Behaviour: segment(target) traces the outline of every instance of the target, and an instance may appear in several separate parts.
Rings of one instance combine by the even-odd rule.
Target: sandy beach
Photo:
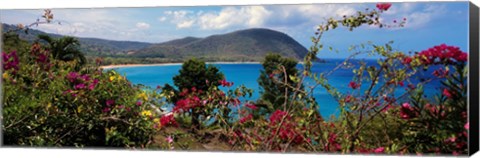
[[[126,67],[138,67],[155,66],[167,66],[178,65],[182,65],[182,63],[160,63],[156,64],[126,64],[112,65],[100,66],[100,68],[105,69],[123,68]],[[206,64],[260,64],[260,62],[206,62]]]

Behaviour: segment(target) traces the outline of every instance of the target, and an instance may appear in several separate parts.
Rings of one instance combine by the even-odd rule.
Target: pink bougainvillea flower
[[[410,64],[412,62],[412,58],[410,57],[405,57],[402,62],[404,64]]]
[[[81,83],[76,85],[73,87],[76,89],[84,89],[86,87],[85,84]]]
[[[383,153],[385,149],[384,147],[380,147],[378,148],[377,148],[373,151],[376,153]]]
[[[459,47],[453,46],[449,46],[445,44],[441,44],[420,52],[415,57],[419,58],[422,63],[422,64],[427,65],[438,64],[451,63],[455,61],[458,62],[466,62],[468,59],[468,54],[464,52],[461,51]]]
[[[115,104],[115,101],[110,99],[111,100],[107,100],[106,103],[107,106],[111,106],[111,105]]]
[[[442,93],[442,94],[448,98],[452,98],[452,94],[449,90],[445,88]]]
[[[172,136],[168,136],[166,139],[167,143],[173,143],[173,139]]]
[[[246,107],[252,109],[252,110],[256,110],[259,108],[254,104],[249,103],[245,104]]]
[[[409,103],[406,103],[402,104],[400,111],[400,117],[403,119],[409,119],[413,116],[410,116],[412,112],[413,113],[414,112],[412,107],[411,107]]]
[[[442,78],[446,76],[447,74],[448,76],[448,70],[444,70],[441,68],[437,70],[436,70],[432,73],[433,75],[439,78]]]
[[[229,87],[233,86],[234,83],[233,82],[229,82],[224,79],[222,80],[219,81],[219,82],[221,86],[225,87]]]
[[[252,116],[254,115],[250,114],[246,116],[241,118],[239,121],[240,124],[242,124],[252,119],[254,117]]]
[[[70,82],[74,82],[79,76],[80,75],[76,72],[72,72],[68,73],[66,77]]]
[[[276,123],[281,121],[282,118],[286,115],[287,115],[287,112],[280,110],[276,110],[273,114],[272,113],[270,117],[269,120],[270,118],[270,123],[272,124],[276,124]]]
[[[349,84],[349,87],[353,89],[356,89],[360,87],[360,84],[358,84],[355,82],[351,81]]]
[[[109,107],[105,107],[102,111],[104,113],[106,113],[110,111],[111,109]]]
[[[162,127],[171,126],[177,126],[177,123],[175,119],[173,114],[171,113],[166,115],[165,115],[160,118],[160,123]]]
[[[386,11],[390,8],[392,4],[390,3],[377,3],[376,6],[380,11]]]
[[[469,130],[469,122],[467,122],[464,126],[465,129],[468,130]]]
[[[351,95],[347,95],[349,96],[345,97],[345,103],[350,103],[351,102],[353,97]]]

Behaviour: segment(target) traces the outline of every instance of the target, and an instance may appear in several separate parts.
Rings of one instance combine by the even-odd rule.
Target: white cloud
[[[179,23],[176,25],[178,29],[179,28],[188,28],[192,26],[194,22],[194,20],[186,20],[188,21],[183,21]]]
[[[193,12],[184,10],[172,11],[165,11],[163,16],[159,18],[162,21],[169,19],[171,23],[175,24],[178,29],[185,28],[195,27],[206,30],[222,30],[235,28],[252,27],[266,27],[270,26],[279,27],[285,27],[302,25],[307,24],[314,25],[328,17],[337,17],[354,14],[356,10],[353,5],[339,4],[324,4],[320,5],[294,5],[256,6],[226,7],[218,11],[203,11]]]
[[[137,28],[142,29],[146,29],[150,28],[150,24],[143,22],[138,22],[136,25]]]
[[[163,22],[167,20],[167,19],[168,18],[163,16],[158,19],[160,22]]]
[[[228,27],[236,27],[240,26],[249,27],[255,27],[262,26],[266,20],[272,13],[262,6],[248,6],[244,7],[228,7],[223,9],[217,13],[208,13],[204,14],[199,17],[198,22],[199,26],[203,29],[224,29]]]
[[[383,22],[391,23],[394,20],[400,21],[404,18],[407,19],[405,27],[398,29],[415,29],[423,27],[427,25],[434,20],[439,17],[446,13],[446,6],[437,4],[428,4],[423,6],[423,8],[419,8],[419,3],[402,3],[397,5],[392,5],[392,8],[385,13],[385,17],[381,18]]]

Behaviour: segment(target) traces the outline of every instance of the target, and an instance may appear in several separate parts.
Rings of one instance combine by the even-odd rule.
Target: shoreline
[[[100,66],[100,68],[105,69],[123,68],[130,67],[139,67],[156,66],[170,66],[181,65],[184,63],[157,63],[155,64],[126,64],[110,65]],[[206,62],[206,64],[260,64],[260,62]]]

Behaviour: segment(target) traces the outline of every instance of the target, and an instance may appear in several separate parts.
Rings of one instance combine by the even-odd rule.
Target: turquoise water
[[[173,76],[177,75],[182,65],[165,65],[163,66],[150,66],[134,67],[114,68],[119,72],[126,75],[127,79],[136,84],[142,84],[153,88],[167,84],[173,85]],[[246,98],[249,100],[254,100],[258,99],[261,90],[257,82],[262,66],[261,64],[212,64],[219,68],[221,72],[223,72],[227,80],[234,83],[232,88],[243,84],[245,86],[254,90],[254,95],[250,98]],[[320,107],[320,112],[323,116],[338,115],[339,111],[337,101],[331,96],[327,92],[324,88],[319,87],[314,90],[313,94]],[[351,70],[347,69],[339,69],[329,76],[328,81],[332,86],[343,92],[347,92],[352,89],[347,86],[352,79],[353,74]],[[315,63],[311,70],[317,73],[330,71],[336,67],[343,60],[331,60],[326,63]],[[439,83],[434,82],[425,86],[426,94],[430,95],[436,92],[436,90],[439,86]],[[305,82],[307,86],[314,83],[312,79],[307,78]],[[377,61],[371,60],[366,62],[370,65],[375,65]],[[404,87],[398,89],[397,94],[404,92]],[[425,74],[431,74],[431,71],[427,71]],[[301,69],[302,65],[298,65],[298,68]],[[362,86],[362,88],[366,88],[366,86]]]

